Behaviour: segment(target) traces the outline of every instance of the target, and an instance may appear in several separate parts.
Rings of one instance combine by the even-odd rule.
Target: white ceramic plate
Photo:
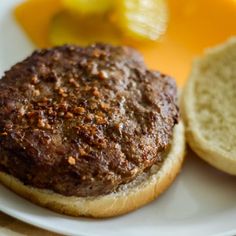
[[[209,235],[236,235],[236,178],[223,174],[212,168],[195,157],[189,153],[183,169],[180,175],[170,189],[157,200],[143,208],[127,215],[110,219],[102,220],[96,220],[63,216],[37,206],[19,197],[7,189],[0,185],[0,210],[10,215],[28,223],[56,232],[68,235],[83,235],[90,236],[101,235],[105,236],[126,235],[146,235],[150,236],[155,235],[167,236],[168,235],[190,236]],[[0,75],[12,65],[26,56],[33,50],[32,46],[11,16],[10,10],[12,6],[18,2],[14,0],[0,0]]]

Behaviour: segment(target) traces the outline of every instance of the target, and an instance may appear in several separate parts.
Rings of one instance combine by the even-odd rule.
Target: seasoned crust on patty
[[[73,46],[64,46],[34,52],[31,56],[22,62],[17,64],[7,71],[0,82],[0,169],[18,178],[25,183],[40,188],[47,188],[64,195],[85,196],[96,196],[112,192],[120,185],[131,181],[142,172],[147,170],[155,163],[163,163],[163,153],[171,142],[173,127],[178,119],[178,109],[176,105],[176,87],[174,82],[171,78],[160,73],[147,70],[141,56],[133,49],[126,47],[114,47],[109,45],[97,44],[84,48]]]

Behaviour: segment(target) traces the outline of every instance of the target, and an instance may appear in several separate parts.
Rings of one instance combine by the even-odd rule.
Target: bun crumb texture
[[[235,143],[236,137],[236,111],[235,107],[236,103],[236,38],[233,38],[223,44],[211,49],[207,50],[202,58],[196,60],[193,65],[192,71],[182,96],[182,105],[181,105],[183,117],[186,125],[186,129],[187,141],[195,152],[203,159],[213,166],[223,171],[236,176],[236,147]]]

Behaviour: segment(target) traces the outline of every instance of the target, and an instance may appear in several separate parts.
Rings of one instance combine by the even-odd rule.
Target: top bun
[[[196,60],[193,65],[192,71],[183,93],[181,107],[184,120],[186,124],[186,130],[187,140],[192,149],[203,159],[213,166],[223,171],[233,175],[236,175],[236,103],[236,38],[233,38],[223,44],[211,49],[207,50],[202,58]]]

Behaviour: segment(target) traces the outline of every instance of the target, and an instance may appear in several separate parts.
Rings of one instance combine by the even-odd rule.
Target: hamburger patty
[[[115,47],[108,45],[96,44],[84,48],[73,46],[65,46],[36,51],[28,58],[12,67],[3,77],[0,81],[0,170],[8,173],[18,178],[26,184],[31,186],[53,190],[64,195],[84,196],[96,196],[114,191],[122,184],[128,183],[155,164],[163,163],[163,154],[171,142],[173,128],[178,120],[178,109],[176,105],[176,86],[174,81],[168,76],[147,69],[141,56],[133,49],[126,47]]]

